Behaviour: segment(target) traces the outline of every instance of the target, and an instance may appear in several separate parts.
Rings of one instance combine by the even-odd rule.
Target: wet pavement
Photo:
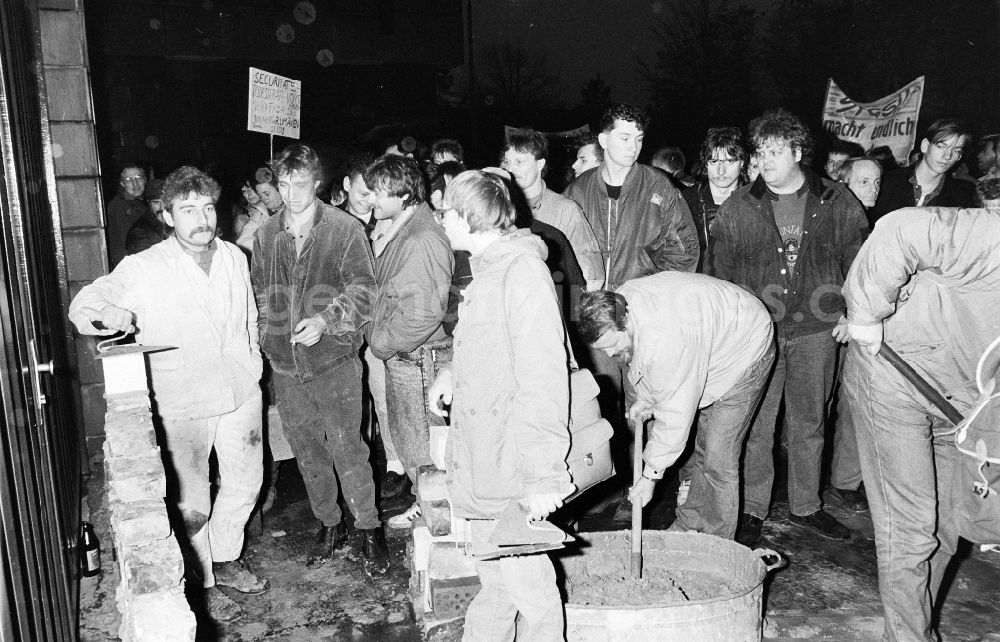
[[[405,552],[407,532],[387,532],[392,564],[389,576],[378,580],[368,579],[362,571],[358,535],[353,529],[349,545],[325,565],[315,569],[305,568],[306,553],[318,526],[311,513],[300,477],[291,462],[285,464],[278,486],[278,500],[261,525],[253,522],[246,557],[256,570],[270,579],[270,591],[254,597],[226,591],[244,608],[245,616],[236,623],[218,625],[199,619],[199,640],[324,640],[372,642],[418,641],[423,637],[410,607]],[[851,513],[830,501],[826,508],[854,531],[851,541],[830,541],[788,521],[787,504],[779,497],[765,526],[762,546],[777,550],[787,557],[790,565],[772,574],[765,583],[765,640],[879,641],[882,627],[871,522],[867,515]],[[940,632],[946,641],[1000,640],[987,634],[1000,627],[1000,555],[967,548],[950,583],[950,589],[941,616]],[[113,597],[116,580],[110,557],[105,549],[104,574],[100,580],[85,578],[81,590],[81,638],[90,641],[116,639],[117,628]],[[674,485],[666,481],[646,514],[650,528],[665,528],[672,521]],[[580,521],[581,531],[614,530],[612,505],[600,516]],[[438,630],[433,640],[460,639],[460,629]],[[384,506],[387,515],[407,508],[408,497]],[[106,538],[98,509],[93,516],[106,548]]]

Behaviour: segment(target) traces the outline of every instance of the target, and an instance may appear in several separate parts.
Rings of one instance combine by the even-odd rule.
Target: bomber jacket
[[[789,274],[781,236],[774,219],[771,193],[762,177],[733,193],[720,208],[713,227],[707,272],[716,277],[741,285],[755,294],[764,302],[777,325],[776,335],[788,339],[831,330],[844,312],[844,300],[840,290],[852,262],[868,233],[868,225],[861,205],[844,184],[821,178],[807,168],[803,168],[808,186],[802,237],[794,276]]]
[[[140,344],[174,346],[148,355],[151,382],[158,413],[161,417],[178,420],[206,418],[231,412],[260,391],[262,361],[258,344],[257,313],[244,253],[236,246],[218,239],[208,275],[172,236],[142,252],[125,257],[111,273],[84,287],[71,302],[69,318],[82,334],[98,334],[82,307],[98,309],[110,304],[132,311],[136,318],[136,341]]]
[[[543,183],[543,189],[537,197],[529,201],[533,219],[558,229],[566,238],[572,247],[576,259],[588,285],[596,289],[604,282],[604,266],[600,249],[593,231],[580,206],[571,199],[554,192]]]
[[[267,220],[255,234],[251,274],[259,312],[258,322],[262,348],[274,370],[282,374],[308,380],[340,364],[345,358],[356,357],[362,341],[365,326],[371,321],[372,304],[375,296],[375,281],[372,252],[359,220],[318,201],[313,225],[300,253],[296,253],[295,238],[286,228],[290,214],[286,211]],[[312,346],[290,343],[291,332],[301,320],[321,316],[327,327],[320,341]]]
[[[448,496],[457,515],[468,518],[497,518],[510,502],[534,493],[571,492],[570,478],[565,459],[569,449],[569,375],[565,336],[551,277],[543,261],[546,251],[543,241],[528,230],[514,230],[494,242],[470,261],[474,277],[464,294],[454,338],[452,423],[446,451]]]
[[[916,165],[888,172],[883,179],[876,204],[869,213],[871,224],[892,211],[916,206],[913,184],[909,181],[915,173]],[[923,204],[923,206],[971,208],[977,205],[976,187],[973,183],[953,178],[950,174],[943,175],[939,191],[933,198]]]
[[[441,226],[433,218],[433,213],[428,205],[422,202],[404,222],[375,261],[376,280],[378,284],[368,345],[376,357],[385,360],[401,352],[412,352],[424,344],[445,340],[448,336],[442,323],[446,316],[454,264],[453,252]]]
[[[584,173],[568,186],[563,195],[576,201],[582,208],[598,241],[606,269],[606,289],[615,289],[626,281],[665,270],[694,271],[698,265],[699,254],[697,233],[687,203],[662,171],[637,163],[630,170],[622,186],[620,199],[608,199],[603,175],[604,165]]]

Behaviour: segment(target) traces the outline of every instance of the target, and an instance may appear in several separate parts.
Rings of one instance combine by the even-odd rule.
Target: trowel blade
[[[164,346],[133,344],[126,344],[122,345],[116,345],[103,349],[96,355],[96,359],[101,359],[111,357],[129,355],[139,353],[148,353],[176,349],[176,346]]]

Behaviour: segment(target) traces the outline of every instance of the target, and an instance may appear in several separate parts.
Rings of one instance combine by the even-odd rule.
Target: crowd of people
[[[898,168],[890,152],[835,140],[820,163],[809,128],[786,109],[768,111],[741,128],[711,128],[690,168],[680,148],[664,147],[648,166],[638,162],[650,120],[642,110],[622,103],[607,110],[596,132],[580,139],[571,182],[560,195],[545,184],[549,141],[534,129],[509,132],[494,167],[468,170],[460,142],[445,138],[424,149],[412,137],[390,142],[379,156],[357,154],[330,178],[312,147],[294,143],[249,175],[228,243],[219,234],[218,182],[189,165],[147,185],[141,167],[127,164],[107,215],[110,273],[79,291],[69,316],[83,334],[134,332],[139,342],[178,347],[149,355],[156,409],[177,483],[174,504],[192,577],[202,585],[210,614],[223,620],[239,617],[239,607],[215,586],[259,594],[269,585],[240,560],[245,525],[256,505],[273,503],[279,462],[295,457],[319,528],[307,564],[323,564],[349,540],[339,498],[351,511],[367,575],[381,578],[389,568],[379,500],[400,494],[433,464],[430,428],[448,424],[446,467],[451,511],[486,529],[514,502],[538,520],[560,509],[575,489],[568,467],[571,367],[590,367],[601,386],[602,412],[622,436],[647,427],[641,469],[578,499],[592,513],[614,505],[616,522],[650,501],[657,483],[673,467],[680,482],[673,530],[704,532],[754,547],[761,538],[775,486],[775,441],[786,459],[790,520],[829,539],[849,539],[852,532],[824,509],[823,456],[832,449],[829,495],[852,511],[872,511],[887,640],[934,640],[932,616],[942,571],[958,541],[945,486],[957,461],[946,419],[877,356],[883,337],[960,407],[970,407],[975,360],[1000,329],[992,319],[1000,301],[1000,155],[996,136],[983,137],[977,159],[982,179],[952,175],[973,139],[962,121],[942,118],[927,128],[914,164]],[[543,553],[476,562],[482,588],[466,615],[466,640],[514,637],[543,640],[562,639],[563,615],[553,564]],[[370,448],[377,431],[385,451],[386,473],[375,475]],[[385,522],[406,529],[421,519],[419,503]],[[209,456],[214,449],[218,462],[217,493],[212,501]],[[361,430],[368,398],[379,430]]]

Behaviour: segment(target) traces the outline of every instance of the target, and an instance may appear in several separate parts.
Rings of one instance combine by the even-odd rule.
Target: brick
[[[183,579],[184,563],[177,542],[171,537],[143,546],[132,547],[123,554],[124,566],[123,574],[133,595],[143,595],[165,590],[180,586]]]
[[[184,595],[183,585],[165,591],[135,597],[132,603],[133,630],[136,642],[177,642],[195,640],[196,622]]]
[[[103,218],[100,204],[101,200],[99,179],[95,177],[83,177],[81,178],[60,178],[56,180],[57,194],[60,211],[61,225],[63,229],[74,228],[98,228],[102,226]]]
[[[81,13],[76,12],[43,10],[38,12],[42,47],[43,63],[47,65],[83,65],[87,63],[84,48],[84,33]]]
[[[45,71],[46,90],[50,121],[88,121],[93,120],[90,98],[90,89],[86,67],[56,67],[46,66]],[[44,42],[43,49],[47,46]]]
[[[464,546],[447,543],[440,543],[436,542],[432,544],[428,567],[431,579],[449,579],[476,576],[474,559],[466,555]]]
[[[171,528],[166,513],[163,500],[126,503],[111,501],[111,521],[116,541],[121,547],[121,551],[127,551],[130,546],[141,545],[170,536]]]
[[[141,408],[150,409],[150,401],[148,392],[135,391],[133,392],[120,394],[108,395],[107,400],[109,408],[115,411],[120,411],[135,408]]]
[[[421,510],[421,517],[426,524],[432,536],[443,536],[451,534],[451,511],[449,502],[445,499],[441,500],[425,501],[421,498],[419,502]]]
[[[108,484],[110,499],[124,503],[151,501],[162,501],[166,496],[166,482],[162,469],[158,474],[113,481]]]
[[[424,465],[419,467],[415,493],[418,500],[425,501],[446,500],[448,497],[446,485],[446,472],[431,465]]]
[[[107,482],[122,481],[149,476],[163,476],[164,472],[162,460],[158,448],[150,448],[144,452],[129,456],[116,455],[109,443],[105,450],[106,457],[104,462]]]
[[[445,619],[456,618],[464,616],[471,602],[482,588],[477,576],[446,579],[430,579],[430,597],[434,616],[439,619]]]

